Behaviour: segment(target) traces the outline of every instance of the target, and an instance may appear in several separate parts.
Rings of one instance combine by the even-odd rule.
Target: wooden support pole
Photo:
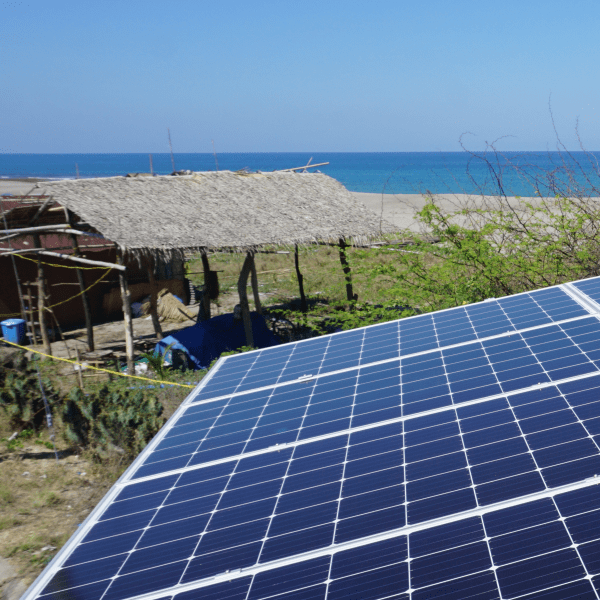
[[[76,366],[77,371],[76,372],[79,385],[80,389],[83,391],[84,387],[83,378],[83,367],[81,358],[81,354],[79,348],[76,348],[76,359],[78,364]]]
[[[75,262],[83,264],[87,264],[95,266],[100,266],[115,269],[125,273],[126,267],[122,265],[86,259],[64,254],[43,250],[42,250],[37,253],[47,256],[61,258]]]
[[[256,269],[254,257],[252,253],[251,272],[251,283],[255,305],[255,309],[257,313],[262,315],[262,309],[259,295],[257,274]]]
[[[238,282],[238,291],[240,300],[240,304],[246,337],[246,346],[254,347],[251,319],[247,294],[247,281],[252,267],[253,259],[252,253],[248,252],[242,268]]]
[[[18,234],[24,234],[41,233],[46,231],[50,231],[64,229],[68,229],[70,225],[66,224],[60,224],[40,226],[1,230],[0,233],[3,237],[5,235]]]
[[[131,296],[128,286],[126,273],[122,270],[119,270],[119,279],[123,306],[125,333],[127,364],[127,370],[130,375],[134,375],[134,357],[133,334],[133,328],[131,304]],[[117,261],[120,266],[124,267],[124,262],[123,255],[119,247],[117,247]]]
[[[27,291],[27,295],[24,297],[27,301],[27,307],[26,311],[28,324],[31,331],[31,338],[30,343],[37,346],[37,338],[35,326],[35,313],[33,305],[33,297],[31,290],[32,282],[26,282]]]
[[[301,305],[301,312],[306,314],[307,310],[307,302],[304,290],[303,281],[303,276],[300,270],[299,265],[299,256],[298,245],[295,245],[295,254],[294,252],[295,267],[298,281],[300,297]]]
[[[38,311],[38,320],[45,353],[51,355],[52,353],[50,341],[46,325],[45,312],[45,280],[44,265],[38,258],[37,265]],[[41,243],[39,235],[33,234],[34,248],[41,248]]]
[[[158,291],[156,286],[156,282],[154,272],[154,259],[150,257],[148,265],[148,277],[151,288],[150,303],[150,312],[153,324],[154,330],[158,339],[160,340],[164,338],[158,316],[157,307],[157,295]]]
[[[209,261],[206,252],[202,252],[201,257],[203,266],[204,278],[204,291],[202,299],[203,305],[203,311],[198,311],[204,313],[205,320],[211,319],[211,304],[210,302],[212,293],[211,284],[211,278]]]
[[[346,250],[348,246],[343,238],[339,238],[339,251],[340,261],[342,265],[346,283],[347,301],[355,301],[358,299],[358,295],[353,293],[352,277],[351,270],[350,266],[347,260]]]
[[[83,273],[80,269],[76,269],[76,274],[80,290],[86,325],[88,351],[91,352],[95,351],[94,336],[91,310],[86,288]],[[73,246],[74,257],[79,257],[80,253],[76,235],[69,235]],[[69,221],[72,221],[72,215],[69,213]]]

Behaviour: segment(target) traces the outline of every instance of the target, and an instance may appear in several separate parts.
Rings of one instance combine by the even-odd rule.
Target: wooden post
[[[83,274],[81,269],[76,269],[76,274],[80,290],[86,325],[88,351],[92,352],[95,350],[94,335],[91,310],[87,293]],[[73,253],[75,257],[79,257],[80,253],[76,234],[70,236],[73,247]],[[72,226],[72,213],[68,213],[69,222]]]
[[[154,259],[150,257],[147,270],[149,281],[151,287],[150,304],[150,312],[153,324],[154,330],[158,339],[163,339],[163,335],[157,312],[157,290],[154,272]]]
[[[299,287],[300,298],[301,304],[301,313],[307,313],[307,302],[304,290],[303,281],[303,276],[299,268],[299,255],[298,246],[296,243],[295,248],[295,255],[294,253],[295,266]]]
[[[26,311],[27,319],[29,326],[31,330],[31,336],[30,343],[37,346],[37,337],[35,327],[35,311],[33,305],[33,297],[31,289],[32,283],[30,282],[26,282],[25,285],[27,289],[27,294],[24,299],[27,300],[27,307]]]
[[[84,387],[83,380],[82,366],[81,355],[79,348],[76,348],[76,359],[78,364],[77,367],[77,375],[80,389],[83,391]]]
[[[123,270],[119,270],[119,279],[123,306],[125,333],[127,364],[127,368],[128,374],[133,375],[135,370],[134,363],[133,330],[131,303],[131,297],[127,282],[127,278],[126,274]],[[119,247],[117,247],[117,263],[124,267],[123,255]]]
[[[204,311],[205,320],[211,319],[211,306],[210,301],[212,293],[211,286],[211,282],[210,267],[208,259],[206,252],[202,252],[201,257],[203,266],[204,276],[204,291],[202,299]]]
[[[45,281],[44,266],[38,256],[37,264],[38,312],[38,320],[42,339],[46,354],[52,355],[52,352],[48,332],[46,327],[45,310]],[[42,248],[39,235],[33,234],[34,248]]]
[[[347,260],[346,249],[348,246],[343,238],[339,238],[339,251],[340,261],[342,265],[345,277],[346,284],[347,300],[350,301],[355,301],[358,299],[358,295],[353,293],[352,279],[351,270],[350,266]]]
[[[262,309],[259,295],[257,273],[254,259],[254,255],[252,253],[251,272],[251,284],[253,292],[254,299],[256,312],[262,315]]]
[[[247,292],[247,284],[248,276],[252,268],[253,256],[251,252],[248,252],[242,268],[238,282],[238,291],[240,299],[240,304],[246,337],[246,345],[252,347],[254,346],[251,320]]]

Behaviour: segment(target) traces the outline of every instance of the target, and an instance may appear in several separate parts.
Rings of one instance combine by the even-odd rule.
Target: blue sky
[[[577,117],[583,142],[589,150],[600,150],[600,97],[598,26],[600,5],[597,0],[506,0],[497,3],[490,0],[364,0],[276,1],[200,0],[173,2],[150,0],[101,0],[90,2],[58,0],[0,1],[0,152],[168,152],[166,127],[170,128],[175,152],[211,152],[213,139],[218,152],[351,151],[455,151],[462,132],[472,132],[465,140],[470,149],[480,149],[483,143],[506,135],[497,145],[502,150],[542,150],[557,147],[547,106],[550,95],[557,128],[569,148],[578,150],[574,132]]]

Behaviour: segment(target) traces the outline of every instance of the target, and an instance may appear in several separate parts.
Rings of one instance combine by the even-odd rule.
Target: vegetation
[[[591,167],[576,166],[569,158],[548,173],[517,171],[530,182],[536,193],[530,199],[512,199],[504,186],[504,164],[493,154],[477,158],[487,162],[493,187],[477,198],[458,197],[452,206],[431,195],[416,218],[421,226],[421,234],[413,234],[402,243],[376,248],[348,248],[346,252],[357,300],[347,301],[345,280],[337,248],[323,245],[300,249],[300,262],[308,304],[308,312],[301,312],[293,250],[272,248],[255,256],[265,314],[272,327],[285,339],[314,336],[543,287],[599,274],[600,193]],[[32,577],[38,573],[189,392],[188,388],[154,385],[118,377],[110,383],[86,383],[86,391],[63,388],[56,364],[49,361],[28,361],[19,354],[10,367],[0,367],[0,434],[0,555],[16,560],[23,574]],[[228,313],[238,301],[236,287],[243,256],[222,253],[210,256],[211,267],[219,272],[221,294],[214,307]],[[206,373],[182,371],[166,367],[162,358],[148,355],[149,366],[160,380],[194,384]],[[40,380],[53,413],[58,434],[55,441],[46,428]],[[200,257],[190,262],[189,276],[197,286],[203,283]],[[58,448],[61,461],[54,460],[54,441]],[[35,524],[35,534],[23,524]]]
[[[62,405],[63,435],[68,442],[82,450],[87,448],[93,457],[99,459],[105,458],[110,451],[124,454],[131,459],[135,458],[153,436],[158,432],[164,421],[162,417],[163,408],[160,402],[150,395],[146,396],[142,391],[118,393],[105,386],[97,393],[85,394],[78,388],[73,388]]]

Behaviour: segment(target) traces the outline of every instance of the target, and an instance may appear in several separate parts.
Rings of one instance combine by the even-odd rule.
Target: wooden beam
[[[251,270],[251,284],[253,292],[254,299],[256,312],[262,315],[262,309],[259,295],[257,273],[254,259],[254,255],[252,255]]]
[[[133,329],[131,303],[131,295],[128,287],[127,278],[125,272],[123,255],[121,250],[117,245],[116,249],[117,253],[117,260],[119,265],[123,266],[123,270],[119,270],[119,280],[123,305],[125,336],[126,353],[127,359],[127,370],[129,375],[134,375],[134,357],[133,334]]]
[[[331,164],[328,162],[323,162],[325,163],[311,164],[300,167],[293,168],[274,171],[272,172],[285,172],[294,171],[321,166]]]
[[[37,265],[38,311],[38,319],[42,340],[44,345],[45,353],[51,355],[52,351],[45,320],[45,282],[44,265],[38,258]],[[41,245],[39,235],[34,235],[33,238],[35,247],[40,249]]]
[[[100,261],[96,261],[77,257],[70,255],[53,252],[37,248],[31,248],[33,249],[14,250],[4,252],[0,252],[0,256],[5,255],[23,253],[34,253],[63,259],[84,264],[115,269],[121,271],[126,271],[126,267],[122,265]]]
[[[303,281],[303,276],[300,270],[299,265],[299,255],[298,246],[296,243],[295,248],[294,258],[295,262],[295,268],[297,276],[299,287],[300,298],[301,304],[301,312],[306,314],[307,310],[307,302],[304,290]]]
[[[68,222],[63,224],[50,225],[42,226],[21,228],[11,229],[6,229],[0,230],[0,234],[5,235],[13,234],[18,233],[18,234],[41,233],[44,231],[53,231],[57,229],[68,229],[69,227]]]
[[[53,197],[49,196],[43,203],[28,224],[28,226],[34,226],[37,221],[51,202],[53,201]]]
[[[91,311],[83,274],[82,269],[76,268],[76,274],[80,290],[86,325],[88,350],[89,352],[93,352],[95,350],[94,335]],[[74,256],[78,257],[80,253],[76,235],[70,235]],[[67,215],[70,221],[73,217],[72,214]]]
[[[151,288],[150,303],[150,312],[153,324],[154,330],[158,339],[160,340],[164,338],[157,311],[157,295],[158,291],[156,286],[156,282],[154,272],[154,259],[150,257],[148,265],[148,277]]]
[[[351,270],[350,266],[347,260],[346,250],[348,246],[343,238],[339,238],[339,251],[340,261],[342,265],[346,283],[347,301],[355,301],[358,299],[358,295],[353,293],[352,277]]]
[[[246,346],[254,347],[251,319],[247,294],[247,281],[251,270],[251,266],[253,261],[253,257],[252,253],[248,252],[242,268],[238,282],[238,292],[240,300],[240,304],[246,337]]]
[[[211,304],[210,302],[212,293],[211,286],[211,278],[209,261],[206,252],[202,252],[201,257],[203,266],[204,280],[204,290],[202,298],[204,319],[207,320],[211,318]]]

